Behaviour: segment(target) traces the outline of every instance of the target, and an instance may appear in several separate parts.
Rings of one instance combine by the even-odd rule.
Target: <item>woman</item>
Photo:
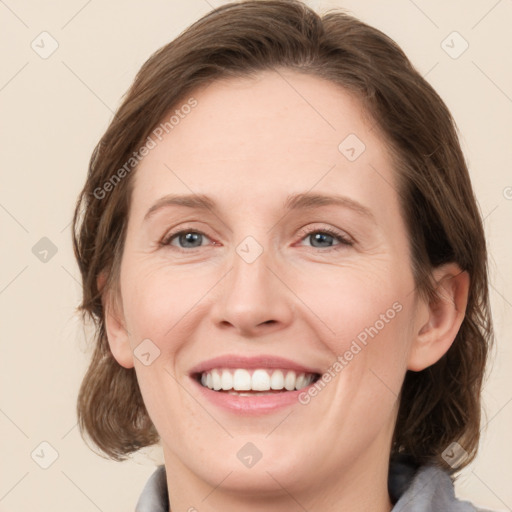
[[[340,11],[320,17],[300,2],[276,0],[227,4],[209,13],[145,62],[92,157],[88,177],[75,211],[74,247],[84,283],[82,310],[97,321],[96,348],[78,398],[80,428],[103,453],[116,460],[161,440],[165,462],[148,481],[136,508],[141,512],[177,510],[312,511],[473,511],[479,509],[454,497],[452,479],[477,453],[480,424],[480,391],[492,332],[488,296],[486,246],[481,221],[452,117],[440,98],[389,37]]]

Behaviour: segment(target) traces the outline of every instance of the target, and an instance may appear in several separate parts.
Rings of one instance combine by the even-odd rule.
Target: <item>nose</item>
[[[219,285],[212,311],[214,323],[223,330],[231,330],[240,336],[255,337],[285,328],[291,323],[294,311],[293,302],[293,295],[286,283],[284,276],[280,276],[275,264],[270,263],[266,250],[254,261],[249,263],[235,253],[233,260],[233,267]]]

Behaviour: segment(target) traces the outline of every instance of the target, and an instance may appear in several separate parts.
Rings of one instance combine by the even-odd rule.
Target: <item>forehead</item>
[[[356,97],[330,81],[288,70],[259,72],[255,77],[217,80],[202,88],[192,91],[164,117],[158,132],[153,131],[154,147],[139,165],[135,174],[134,207],[143,202],[147,208],[149,199],[156,199],[164,193],[208,193],[214,196],[230,193],[230,197],[241,202],[251,197],[266,198],[274,191],[288,194],[313,189],[319,192],[332,191],[333,187],[362,200],[371,201],[371,182],[381,187],[387,181],[389,190],[383,190],[384,195],[394,195],[392,166],[383,142]],[[368,189],[364,192],[364,181]]]

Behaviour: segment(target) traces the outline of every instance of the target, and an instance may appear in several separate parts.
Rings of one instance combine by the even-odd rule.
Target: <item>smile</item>
[[[260,368],[256,369],[234,368],[216,368],[200,373],[197,377],[202,386],[214,391],[225,392],[242,396],[250,396],[254,394],[271,394],[280,392],[300,390],[306,387],[320,377],[318,373],[313,373],[297,372],[293,370],[279,369],[268,369]]]

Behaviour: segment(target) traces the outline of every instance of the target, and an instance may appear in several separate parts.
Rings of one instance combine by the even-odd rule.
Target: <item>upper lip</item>
[[[199,374],[217,368],[230,368],[234,369],[239,368],[251,369],[266,368],[294,370],[297,372],[317,374],[321,373],[321,371],[282,357],[270,355],[262,355],[250,357],[232,354],[220,356],[204,361],[195,366],[190,370],[190,374]]]

